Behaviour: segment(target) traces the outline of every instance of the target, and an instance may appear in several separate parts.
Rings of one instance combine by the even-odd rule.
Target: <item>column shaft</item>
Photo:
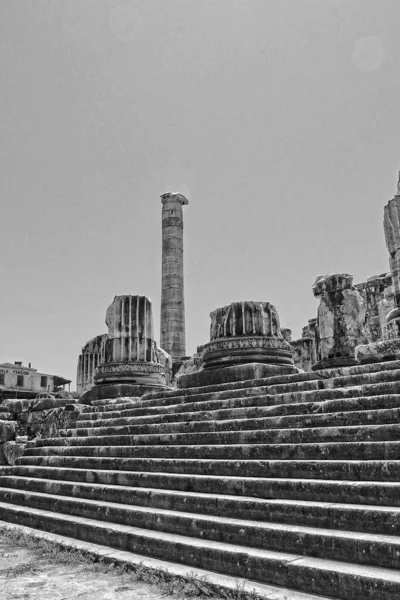
[[[180,359],[186,355],[185,307],[184,288],[184,261],[183,238],[183,213],[182,206],[188,204],[187,198],[179,194],[164,194],[162,198],[162,286],[161,309],[161,326],[160,343],[162,348],[171,355],[174,360]]]

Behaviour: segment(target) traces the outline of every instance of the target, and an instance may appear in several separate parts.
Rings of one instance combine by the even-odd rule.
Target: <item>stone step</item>
[[[255,382],[248,381],[240,382],[240,384],[230,384],[227,389],[222,386],[214,387],[190,388],[161,393],[154,393],[146,394],[141,400],[141,404],[155,401],[161,404],[163,400],[169,400],[189,395],[205,399],[208,395],[213,394],[224,398],[223,394],[231,395],[232,393],[245,395],[252,394],[251,390],[272,394],[311,389],[326,388],[335,388],[366,385],[382,382],[400,381],[400,361],[391,364],[387,363],[373,370],[372,365],[367,365],[367,369],[360,369],[356,372],[350,372],[336,376],[334,371],[320,371],[316,375],[309,373],[306,379],[300,379],[295,375],[270,378],[258,381],[257,385],[250,385]],[[390,365],[390,369],[386,368]]]
[[[393,371],[400,371],[400,361],[390,361],[383,363],[364,365],[357,365],[350,367],[330,369],[313,372],[302,373],[287,375],[274,376],[267,378],[255,380],[245,380],[238,382],[199,387],[185,388],[180,388],[172,390],[151,392],[145,395],[144,399],[157,399],[189,395],[197,395],[203,393],[216,393],[233,390],[242,389],[248,389],[252,387],[271,386],[277,384],[288,384],[307,381],[314,381],[319,380],[322,382],[334,378],[340,378],[342,383],[346,378],[356,375],[361,375],[365,374],[374,376],[377,373]]]
[[[250,396],[254,396],[267,395],[271,396],[280,394],[297,393],[311,391],[316,391],[322,388],[323,382],[319,379],[315,379],[293,383],[277,383],[273,385],[264,385],[255,387],[232,389],[224,391],[211,392],[203,392],[201,387],[200,392],[195,394],[171,395],[161,398],[153,399],[146,396],[135,400],[135,406],[125,404],[126,408],[133,408],[140,407],[142,408],[161,407],[190,402],[201,403],[216,400],[220,400],[238,398],[244,398]]]
[[[101,446],[49,446],[33,447],[25,450],[24,457],[39,456],[59,456],[141,458],[163,458],[190,459],[195,454],[198,459],[253,460],[273,459],[306,460],[400,460],[400,442],[394,442],[349,442],[306,444],[278,444],[274,445],[264,444],[197,446]]]
[[[109,412],[139,408],[161,408],[165,406],[197,402],[196,403],[237,398],[245,398],[249,396],[272,395],[287,393],[297,393],[309,391],[315,391],[321,388],[323,384],[319,377],[314,376],[313,378],[302,381],[290,383],[286,383],[278,382],[273,385],[267,385],[267,380],[261,380],[260,385],[247,387],[242,385],[236,388],[232,388],[225,390],[204,391],[206,388],[198,388],[197,393],[193,394],[191,389],[185,390],[183,394],[180,390],[171,390],[160,397],[155,399],[151,394],[147,394],[140,398],[132,398],[128,401],[116,402],[108,402],[104,405],[92,406],[85,406],[82,412],[91,414],[101,412],[105,413]]]
[[[164,399],[175,399],[183,397],[204,395],[207,394],[211,397],[216,394],[218,395],[225,392],[229,395],[231,391],[244,390],[249,390],[249,392],[244,391],[243,394],[252,393],[250,389],[269,387],[275,385],[285,385],[300,384],[312,381],[324,381],[319,373],[310,372],[308,373],[302,373],[251,380],[245,380],[237,382],[199,387],[186,388],[182,389],[168,389],[160,391],[150,392],[144,395],[141,400],[142,402],[152,400],[162,401]],[[116,403],[114,399],[102,408],[98,406],[98,411],[114,410],[112,404],[123,404],[128,405],[132,401],[120,398]],[[90,407],[87,406],[82,410],[91,412]],[[400,369],[400,360],[397,364],[397,368]],[[97,410],[95,406],[93,410]]]
[[[352,398],[300,403],[281,404],[273,406],[249,406],[237,408],[191,412],[181,412],[166,413],[159,415],[133,416],[127,415],[123,412],[118,413],[117,417],[103,419],[99,418],[92,420],[78,420],[78,428],[87,428],[166,423],[204,421],[263,418],[267,417],[331,413],[396,408],[400,407],[400,395],[392,395]],[[98,412],[96,416],[101,416]]]
[[[81,483],[15,476],[3,476],[0,481],[0,500],[11,502],[9,494],[14,491],[20,493],[12,501],[18,505],[26,493],[39,495],[44,497],[48,495],[100,502],[104,513],[104,503],[117,502],[130,506],[139,506],[154,510],[161,509],[231,518],[274,523],[299,524],[310,527],[356,531],[368,533],[400,536],[400,508],[392,506],[380,506],[349,504],[329,502],[280,499],[268,499],[195,492],[186,492],[148,488],[105,485],[94,483]]]
[[[143,568],[150,572],[166,571],[176,580],[192,581],[195,577],[198,583],[207,580],[207,586],[200,585],[207,595],[214,594],[218,597],[227,597],[232,594],[246,593],[256,600],[312,600],[332,600],[332,598],[323,597],[319,595],[302,593],[291,589],[273,586],[246,579],[242,579],[185,565],[144,556],[130,552],[116,550],[104,545],[87,542],[62,535],[42,531],[28,527],[11,523],[0,523],[1,531],[11,531],[53,544],[68,550],[70,549],[81,552],[95,561],[100,561],[106,564],[118,565],[128,571]]]
[[[268,396],[315,391],[326,389],[335,389],[339,390],[344,387],[362,387],[362,395],[372,395],[396,393],[400,393],[400,369],[370,373],[349,377],[341,377],[330,379],[319,378],[302,382],[288,383],[277,383],[273,385],[268,385],[253,387],[241,387],[234,389],[207,392],[205,388],[197,388],[197,393],[188,393],[178,394],[176,390],[160,397],[153,398],[153,394],[148,394],[141,399],[137,399],[134,403],[116,404],[110,406],[88,407],[83,411],[94,412],[108,412],[109,410],[140,409],[156,407],[156,408],[185,403],[196,403],[238,398],[244,398],[250,396]],[[185,392],[193,392],[193,390],[185,390]]]
[[[92,401],[91,406],[95,408],[98,406],[101,411],[103,406],[117,405],[121,405],[121,404],[125,405],[133,404],[139,399],[138,397],[124,396],[125,397],[120,397],[112,399],[108,399],[94,400]]]
[[[104,470],[94,470],[75,468],[62,468],[20,465],[11,468],[3,475],[68,481],[151,488],[217,494],[249,496],[264,498],[298,499],[307,501],[342,502],[353,504],[376,504],[378,497],[380,505],[391,506],[400,506],[400,483],[396,481],[372,481],[334,480],[322,477],[314,479],[293,478],[296,472],[291,472],[289,477],[267,477],[219,476],[212,475]]]
[[[216,411],[225,409],[265,407],[272,407],[287,404],[315,402],[344,399],[352,399],[362,396],[362,386],[350,388],[341,388],[337,390],[314,390],[303,392],[294,392],[285,394],[267,395],[260,394],[236,398],[229,397],[221,399],[196,402],[193,397],[183,397],[179,403],[162,406],[143,407],[139,405],[118,410],[111,410],[104,412],[82,412],[77,420],[86,421],[106,420],[122,417],[160,416],[186,412],[190,413]]]
[[[7,521],[24,525],[38,529],[42,529],[96,543],[102,543],[106,540],[109,546],[181,563],[276,585],[290,587],[302,591],[334,596],[343,600],[354,600],[361,598],[365,600],[398,600],[400,592],[400,573],[394,570],[354,564],[314,558],[297,554],[278,552],[228,544],[221,542],[189,538],[181,535],[148,530],[119,524],[104,523],[91,519],[55,513],[51,511],[23,507],[0,502],[0,518]]]
[[[133,445],[137,446],[146,445],[212,445],[235,444],[279,444],[288,443],[292,444],[337,442],[342,441],[393,441],[400,440],[400,424],[386,424],[384,425],[362,425],[338,427],[334,426],[328,427],[254,430],[182,433],[151,434],[143,435],[94,435],[83,437],[38,438],[28,443],[27,448],[46,446],[102,446]]]
[[[324,388],[335,388],[355,386],[360,385],[367,386],[371,384],[382,383],[386,383],[400,381],[400,368],[389,370],[381,368],[380,370],[374,372],[370,370],[366,371],[367,372],[353,373],[336,377],[329,377],[324,380]]]
[[[138,403],[133,409],[131,404],[125,408],[123,404],[118,410],[104,412],[82,412],[78,420],[87,422],[88,421],[105,420],[123,417],[157,416],[162,420],[164,415],[175,413],[196,412],[206,412],[224,409],[230,409],[248,407],[272,407],[286,404],[320,402],[349,399],[373,397],[377,399],[382,396],[386,397],[400,395],[400,382],[379,383],[366,386],[359,386],[347,388],[327,389],[321,389],[272,395],[264,394],[259,394],[255,396],[250,396],[233,398],[229,397],[216,400],[205,400],[201,402],[194,401],[195,397],[183,397],[179,403],[160,406],[143,406]]]
[[[375,534],[311,527],[303,524],[271,523],[244,519],[215,516],[161,509],[155,511],[153,507],[136,507],[118,503],[109,503],[105,505],[102,501],[84,500],[55,495],[35,493],[0,488],[0,501],[12,504],[74,516],[150,530],[230,544],[243,545],[266,550],[282,551],[315,557],[394,569],[398,569],[400,565],[400,538],[392,535]]]
[[[175,421],[170,423],[142,424],[137,425],[133,424],[117,426],[112,424],[105,427],[91,427],[72,429],[67,429],[67,436],[72,437],[123,435],[163,434],[184,432],[186,434],[208,432],[255,430],[280,429],[322,427],[335,427],[357,425],[383,424],[387,423],[391,424],[400,423],[400,408],[374,410],[338,412],[315,414],[305,414],[257,418],[253,419],[247,418],[240,419],[196,421],[186,422]]]
[[[337,461],[327,460],[323,461],[291,460],[223,460],[195,459],[119,458],[64,456],[33,456],[17,458],[15,463],[19,466],[48,467],[56,469],[69,469],[106,470],[132,472],[136,474],[144,472],[166,476],[170,474],[185,475],[227,476],[236,477],[269,478],[339,479],[357,481],[400,481],[400,461]]]

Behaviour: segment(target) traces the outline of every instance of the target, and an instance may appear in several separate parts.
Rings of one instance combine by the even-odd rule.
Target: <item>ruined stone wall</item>
[[[353,359],[353,349],[358,345],[381,341],[387,338],[386,316],[394,308],[395,304],[391,273],[385,273],[370,277],[366,281],[353,286],[351,276],[347,274],[336,274],[318,278],[314,288],[314,294],[321,301],[318,310],[318,318],[309,320],[309,324],[302,328],[302,338],[290,341],[296,367],[308,372],[314,364],[323,361],[342,358]]]
[[[291,345],[293,353],[293,358],[295,367],[303,371],[308,372],[312,370],[312,366],[316,361],[316,356],[315,339],[311,338],[302,338],[295,340],[291,341]]]
[[[78,416],[83,409],[83,405],[78,404],[76,399],[68,398],[47,398],[31,400],[4,400],[0,405],[0,465],[10,465],[15,464],[15,460],[23,454],[27,442],[38,437],[58,437],[63,435],[65,430],[75,426]]]
[[[202,359],[203,347],[199,346],[196,353],[191,357],[188,357],[181,361],[174,361],[174,367],[172,371],[172,378],[171,383],[172,387],[176,388],[178,384],[178,380],[180,376],[196,373],[202,369]]]
[[[361,283],[354,286],[356,290],[360,293],[366,303],[367,315],[367,319],[371,335],[371,341],[375,342],[383,340],[384,336],[384,328],[386,324],[386,316],[391,309],[394,308],[394,297],[391,303],[388,298],[394,294],[387,289],[392,287],[392,278],[390,273],[385,273],[368,278],[366,282]]]
[[[290,342],[293,354],[293,358],[296,368],[306,372],[311,371],[312,365],[316,363],[316,329],[317,319],[310,319],[307,325],[302,328],[302,337],[295,340],[290,339]]]

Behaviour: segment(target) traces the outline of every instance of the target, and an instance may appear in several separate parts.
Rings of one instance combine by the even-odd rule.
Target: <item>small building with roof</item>
[[[26,367],[19,361],[12,363],[10,362],[0,363],[0,398],[34,398],[39,392],[57,393],[62,391],[66,391],[66,385],[69,392],[71,381],[60,376],[40,372],[32,367],[30,362]]]

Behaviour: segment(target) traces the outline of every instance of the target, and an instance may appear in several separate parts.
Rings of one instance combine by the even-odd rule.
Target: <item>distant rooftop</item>
[[[31,363],[30,363],[26,366],[20,361],[15,361],[14,363],[6,362],[7,363],[2,363],[0,364],[0,368],[17,368],[34,371],[36,372],[38,370],[31,367]]]
[[[1,363],[0,368],[9,369],[21,369],[34,372],[38,372],[37,369],[31,367],[31,363],[28,363],[28,366],[26,366],[20,361],[16,361],[13,363],[9,362]],[[54,382],[57,387],[61,385],[68,384],[72,382],[72,380],[67,379],[63,377],[56,375],[51,375],[47,373],[38,373],[44,375],[54,377]]]

